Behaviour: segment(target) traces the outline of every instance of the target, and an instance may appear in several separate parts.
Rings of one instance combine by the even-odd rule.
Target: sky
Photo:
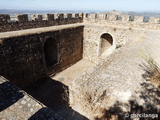
[[[6,9],[29,10],[101,10],[106,11],[110,10],[129,11],[160,11],[160,0],[0,0],[0,9]]]

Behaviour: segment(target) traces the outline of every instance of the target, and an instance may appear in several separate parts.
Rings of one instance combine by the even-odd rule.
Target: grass
[[[145,54],[150,52],[145,52],[142,50],[140,50],[140,54],[139,54],[142,59],[143,57],[143,60],[148,64],[144,65],[143,66],[143,67],[146,72],[147,75],[148,73],[149,80],[153,83],[158,84],[156,85],[160,86],[160,67],[157,63],[153,58],[151,55],[152,54]]]
[[[84,84],[83,85],[81,84],[78,88],[77,86],[77,91],[81,92],[78,94],[77,92],[75,93],[74,94],[75,88],[74,91],[72,90],[70,90],[70,99],[74,105],[79,105],[76,107],[80,108],[81,112],[85,113],[85,116],[91,119],[100,118],[102,116],[104,116],[105,112],[105,108],[104,108],[106,104],[107,102],[108,104],[108,98],[106,94],[106,90],[102,90],[100,87],[92,85],[88,85],[87,83]],[[76,101],[75,99],[76,97]]]

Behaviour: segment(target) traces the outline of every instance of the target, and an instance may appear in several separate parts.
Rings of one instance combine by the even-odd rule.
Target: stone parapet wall
[[[0,14],[0,32],[14,31],[19,30],[35,28],[45,27],[50,26],[62,25],[69,24],[82,23],[83,21],[83,17],[82,13],[70,14],[64,14],[59,13],[55,14],[47,14],[43,17],[42,15],[32,15],[30,21],[29,19],[30,17],[26,14],[16,15],[14,18],[14,19],[9,16],[11,15],[5,14]]]
[[[45,27],[43,32],[41,31],[34,33],[26,34],[27,31],[35,31],[34,29],[20,31],[21,35],[17,36],[19,31],[9,32],[6,33],[4,37],[2,34],[4,33],[0,33],[0,65],[1,63],[0,70],[0,74],[8,79],[13,83],[17,85],[22,88],[31,85],[31,84],[40,80],[46,77],[46,76],[54,74],[61,71],[66,68],[77,62],[82,58],[83,42],[83,26],[71,27],[67,26],[67,27],[56,29],[53,26],[53,30],[47,31],[47,27],[46,29]],[[48,39],[52,39],[57,41],[56,45],[57,47],[57,53],[58,57],[57,64],[55,64],[51,66],[46,66],[45,55],[44,45],[47,40]],[[47,53],[45,54],[49,54],[51,53]]]
[[[133,18],[129,15],[120,15],[97,13],[99,14],[92,13],[88,14],[89,13],[70,13],[66,14],[62,13],[58,13],[54,14],[46,14],[45,16],[41,15],[34,15],[30,16],[27,14],[22,14],[14,16],[14,18],[7,14],[0,14],[0,32],[14,31],[19,30],[27,29],[44,27],[51,26],[63,25],[67,24],[84,23],[98,24],[122,26],[130,27],[134,27],[152,29],[159,29],[160,27],[160,17],[150,17],[149,20],[144,22],[144,16],[136,16]]]
[[[89,14],[85,13],[87,14],[84,14],[84,22],[90,24],[98,24],[109,25],[113,25],[127,27],[143,28],[150,29],[160,29],[160,17],[150,17],[148,21],[144,22],[144,16],[135,16],[132,20],[130,15],[121,15],[105,14],[97,14],[93,13]]]

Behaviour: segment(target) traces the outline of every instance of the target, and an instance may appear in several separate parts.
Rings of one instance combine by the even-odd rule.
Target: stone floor
[[[53,77],[51,78],[58,81],[59,81],[68,86],[70,86],[70,84],[71,84],[73,80],[77,78],[87,70],[95,65],[95,63],[91,62],[88,60],[83,59],[81,60],[75,64],[70,67],[59,73]]]

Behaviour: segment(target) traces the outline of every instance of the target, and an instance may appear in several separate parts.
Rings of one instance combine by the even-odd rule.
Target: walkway
[[[57,74],[56,76],[52,77],[52,79],[56,80],[68,86],[70,86],[70,85],[72,82],[74,80],[84,73],[86,71],[95,65],[95,63],[91,62],[88,60],[83,59],[81,60],[75,64],[68,68]]]

